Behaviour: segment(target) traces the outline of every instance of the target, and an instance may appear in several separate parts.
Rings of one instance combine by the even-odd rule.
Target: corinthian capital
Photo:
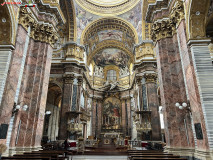
[[[157,78],[157,74],[153,73],[148,73],[150,74],[145,74],[144,76],[146,80],[146,83],[151,83],[149,82],[153,83],[156,83]]]
[[[72,84],[74,80],[75,77],[74,74],[67,74],[63,76],[64,82],[66,84]]]

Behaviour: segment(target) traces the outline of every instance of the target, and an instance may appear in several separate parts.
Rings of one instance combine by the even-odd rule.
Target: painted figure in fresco
[[[107,65],[116,65],[123,68],[128,65],[129,58],[130,57],[121,50],[112,48],[113,49],[109,48],[111,49],[105,49],[100,52],[94,56],[94,61],[98,67],[99,66],[105,67]]]
[[[109,40],[107,39],[112,39],[120,41],[122,40],[122,32],[121,31],[113,30],[104,30],[106,31],[102,31],[98,33],[100,41]]]
[[[120,125],[120,107],[119,103],[117,99],[111,99],[107,100],[104,104],[103,115],[103,126],[107,128],[108,129],[118,129]]]

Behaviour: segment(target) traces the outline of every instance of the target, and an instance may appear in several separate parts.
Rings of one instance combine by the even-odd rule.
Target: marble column
[[[127,128],[126,123],[127,119],[126,114],[126,105],[125,107],[126,103],[125,105],[125,99],[123,99],[122,101],[121,99],[122,111],[122,124],[121,122],[122,126],[124,135],[124,138],[126,136]]]
[[[96,137],[95,136],[96,130],[96,104],[97,102],[93,97],[92,102],[92,136]]]
[[[102,106],[101,108],[102,104],[101,100],[99,100],[97,114],[98,112],[98,132],[97,133],[100,138],[101,131],[102,121]]]
[[[185,126],[184,120],[186,115],[185,110],[181,110],[175,106],[175,102],[186,102],[186,93],[184,83],[183,73],[181,67],[181,63],[176,33],[172,38],[166,38],[158,40],[156,46],[157,55],[158,73],[159,80],[160,86],[160,92],[162,104],[164,108],[165,136],[166,134],[167,147],[178,148],[185,148],[193,146],[193,142],[189,141],[187,137],[192,133],[192,129],[189,125]],[[191,122],[186,122],[189,124]]]
[[[74,76],[73,74],[68,74],[64,75],[64,83],[63,90],[62,101],[60,117],[59,134],[59,140],[66,140],[64,139],[68,138],[67,125],[68,121],[67,123],[67,117],[68,119],[66,112],[71,111],[72,101],[72,92]]]
[[[160,119],[158,109],[159,105],[158,100],[157,90],[157,86],[156,82],[157,76],[155,73],[145,74],[146,81],[147,93],[148,107],[151,112],[151,120],[152,136],[152,140],[155,141],[160,141],[161,139],[161,134]]]
[[[80,103],[81,95],[83,80],[84,79],[80,76],[79,78],[78,76],[78,83],[77,96],[77,101],[76,105],[77,103],[76,107],[77,106],[76,110],[79,111],[81,110],[80,106],[81,108]]]
[[[5,85],[0,108],[0,124],[8,124],[9,126],[10,119],[12,115],[12,111],[14,103],[16,91],[18,83],[19,77],[19,72],[21,68],[21,64],[22,60],[26,45],[25,41],[27,37],[27,33],[22,26],[18,25],[17,33],[17,37],[15,46],[15,50],[13,52],[13,57],[11,61],[7,78]],[[6,143],[6,139],[0,139],[0,143]]]

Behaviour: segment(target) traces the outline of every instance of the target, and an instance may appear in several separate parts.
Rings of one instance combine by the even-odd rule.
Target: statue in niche
[[[129,75],[129,70],[127,66],[123,67],[125,68],[120,68],[119,77],[120,75],[120,77]]]

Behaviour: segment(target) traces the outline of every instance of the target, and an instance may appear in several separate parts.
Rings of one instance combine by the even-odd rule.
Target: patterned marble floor
[[[127,156],[109,156],[111,155],[107,156],[103,156],[97,155],[98,156],[90,155],[76,155],[78,156],[73,156],[72,160],[127,160]]]

